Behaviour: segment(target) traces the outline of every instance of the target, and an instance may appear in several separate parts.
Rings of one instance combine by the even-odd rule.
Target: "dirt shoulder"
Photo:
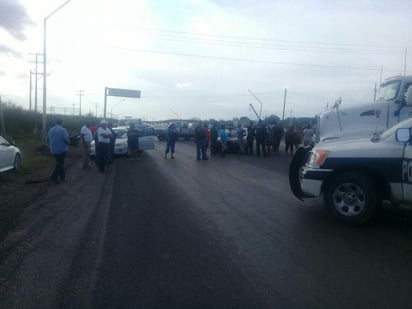
[[[39,154],[49,158],[47,165],[29,172],[25,171],[8,171],[0,174],[0,241],[2,241],[12,229],[16,227],[24,210],[45,194],[50,183],[48,181],[54,167],[54,158],[46,151]],[[72,165],[76,163],[80,157],[80,153],[78,148],[72,147],[69,152],[66,161],[66,169],[70,169]]]
[[[0,299],[4,300],[0,308],[12,308],[27,307],[28,303],[32,307],[55,307],[54,302],[61,285],[69,277],[71,264],[85,243],[84,237],[92,232],[88,231],[92,225],[94,231],[104,232],[105,217],[102,208],[109,204],[115,163],[111,166],[109,173],[101,174],[94,165],[89,171],[81,169],[81,159],[74,150],[66,158],[66,179],[64,183],[56,184],[49,182],[26,184],[27,181],[43,180],[49,178],[54,162],[52,157],[48,167],[31,175],[25,175],[20,179],[13,182],[2,182],[4,192],[11,193],[14,198],[8,196],[6,204],[2,202],[2,209],[8,209],[21,203],[20,214],[15,216],[14,222],[10,223],[8,232],[0,242]],[[100,250],[100,234],[93,238],[97,243],[87,244],[91,255],[97,254]],[[19,193],[13,192],[17,189]]]

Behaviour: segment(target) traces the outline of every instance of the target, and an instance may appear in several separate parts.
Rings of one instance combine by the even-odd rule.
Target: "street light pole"
[[[47,20],[58,11],[68,4],[71,0],[68,0],[65,2],[44,18],[44,22],[43,45],[43,104],[42,125],[42,142],[46,144],[46,117],[47,97],[47,84],[46,80],[47,64],[46,41],[46,34]]]
[[[113,118],[113,112],[112,114],[113,109],[119,105],[119,104],[125,100],[124,98],[122,99],[118,102],[116,102],[118,103],[114,105],[111,109],[111,118]]]

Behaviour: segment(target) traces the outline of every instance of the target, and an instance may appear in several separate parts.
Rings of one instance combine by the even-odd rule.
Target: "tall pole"
[[[47,22],[48,18],[49,18],[71,1],[72,0],[67,0],[67,1],[54,10],[54,11],[44,18],[44,22],[43,29],[44,30],[43,37],[43,104],[42,125],[42,142],[46,144],[46,121],[47,91],[47,85],[46,78],[47,66],[46,37],[47,31],[46,26],[47,28]]]
[[[107,91],[108,87],[105,87],[104,100],[104,113],[103,118],[106,119],[106,115],[107,103]]]
[[[36,56],[35,64],[36,62],[35,69],[35,89],[34,94],[35,110],[37,113],[37,101],[38,93],[37,95],[38,87],[37,80],[39,79],[37,78],[38,72],[38,53],[36,53],[35,58]]]
[[[47,95],[47,87],[46,76],[47,68],[46,37],[46,33],[47,33],[46,29],[47,23],[47,18],[49,17],[45,17],[44,20],[43,31],[44,29],[43,38],[43,103],[42,124],[42,141],[45,145],[46,143],[46,109],[47,103],[46,105]]]
[[[29,111],[31,111],[32,107],[32,72],[30,69],[30,78],[29,93]]]
[[[82,106],[82,102],[81,100],[83,95],[84,97],[84,90],[78,90],[77,93],[78,96],[79,94],[79,116],[83,115],[82,114],[81,112]]]
[[[404,76],[406,76],[406,72],[407,58],[407,48],[405,48],[404,57]]]
[[[288,88],[285,88],[284,95],[283,111],[282,117],[282,121],[284,121],[285,107],[286,103],[287,89]]]

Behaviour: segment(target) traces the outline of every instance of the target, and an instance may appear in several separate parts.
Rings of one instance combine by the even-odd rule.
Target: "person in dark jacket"
[[[292,127],[289,127],[285,135],[285,155],[287,155],[289,150],[289,153],[292,157],[293,153],[293,149],[296,143],[297,139],[295,128],[291,126]]]
[[[263,155],[266,157],[267,155],[265,147],[266,134],[267,134],[266,128],[262,121],[263,120],[259,120],[257,125],[255,129],[256,145],[257,156],[260,156],[260,149],[264,150],[263,151]]]
[[[127,132],[127,142],[129,151],[131,155],[131,160],[137,160],[139,148],[139,133],[137,129],[136,128],[134,123],[130,123],[129,126],[129,128]]]
[[[111,164],[113,160],[113,159],[115,144],[115,140],[116,142],[117,135],[113,129],[113,123],[111,122],[108,123],[108,128],[110,131],[112,135],[111,134],[110,140],[108,156],[107,160],[108,162],[106,163]]]
[[[194,136],[196,144],[196,156],[197,160],[208,160],[208,158],[206,154],[206,147],[207,135],[204,126],[199,122],[195,129]]]
[[[164,159],[167,159],[167,156],[170,150],[171,153],[171,158],[174,159],[175,148],[175,144],[177,139],[178,134],[177,132],[177,128],[175,123],[170,123],[166,131],[166,138],[167,144],[166,146]]]
[[[246,147],[245,152],[246,150],[246,154],[253,155],[253,145],[255,137],[255,130],[253,121],[250,121],[250,123],[248,127],[247,128],[247,132]]]
[[[273,136],[273,149],[274,153],[278,153],[279,151],[280,143],[283,137],[284,133],[284,131],[282,125],[279,123],[277,123],[273,128],[272,132]]]

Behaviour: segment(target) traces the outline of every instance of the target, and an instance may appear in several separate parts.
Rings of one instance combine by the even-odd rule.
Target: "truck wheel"
[[[324,202],[328,209],[343,223],[354,225],[360,225],[365,223],[370,220],[376,209],[377,204],[382,202],[381,198],[372,179],[368,176],[362,174],[351,172],[346,172],[335,176],[329,183],[324,190]]]

